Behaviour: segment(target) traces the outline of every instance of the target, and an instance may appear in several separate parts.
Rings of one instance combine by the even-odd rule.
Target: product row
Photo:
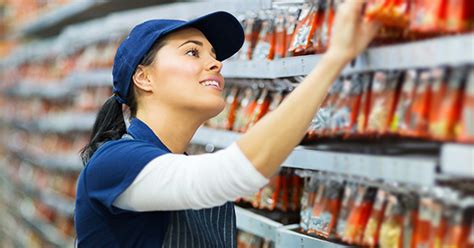
[[[470,66],[443,67],[419,70],[391,71],[380,71],[363,73],[342,77],[334,82],[307,132],[306,141],[313,141],[323,138],[366,138],[386,136],[394,136],[445,141],[474,142],[474,69]],[[253,84],[248,82],[245,86],[230,83],[224,92],[226,103],[224,111],[207,123],[208,127],[230,130],[238,132],[244,132],[269,112],[273,110],[281,103],[292,87],[288,88],[276,87],[269,88],[270,82],[266,84],[260,81]]]
[[[323,53],[328,47],[332,31],[333,20],[338,7],[343,0],[308,0],[302,5],[281,6],[271,11],[262,11],[257,14],[249,14],[242,23],[245,30],[245,44],[237,56],[241,60],[261,59],[271,60],[278,58],[308,54]],[[413,40],[427,37],[471,31],[474,27],[474,6],[471,0],[442,0],[438,1],[418,0],[369,0],[365,7],[364,14],[366,18],[378,20],[384,24],[374,42],[376,44],[382,44]]]
[[[239,230],[237,236],[237,248],[271,248],[275,247],[273,242],[269,240],[264,239],[263,237],[259,237],[250,233],[242,231]]]

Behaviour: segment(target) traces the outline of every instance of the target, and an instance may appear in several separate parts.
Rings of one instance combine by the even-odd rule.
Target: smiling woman
[[[151,20],[136,26],[118,48],[114,61],[113,72],[114,96],[108,99],[98,114],[89,143],[81,152],[85,166],[78,179],[75,214],[75,224],[79,247],[236,247],[236,235],[235,214],[232,201],[238,197],[251,195],[264,185],[301,139],[332,81],[337,77],[343,66],[365,48],[376,32],[378,25],[362,21],[360,15],[363,1],[349,0],[342,4],[335,20],[334,29],[339,30],[333,36],[330,48],[321,61],[299,86],[286,99],[283,103],[254,126],[235,143],[225,149],[213,154],[187,156],[184,152],[192,137],[200,125],[223,110],[225,102],[221,95],[225,80],[221,76],[222,61],[236,53],[243,44],[243,30],[236,18],[225,12],[217,12],[187,22],[178,20]],[[123,103],[130,108],[131,116],[130,126],[126,129],[122,111]]]

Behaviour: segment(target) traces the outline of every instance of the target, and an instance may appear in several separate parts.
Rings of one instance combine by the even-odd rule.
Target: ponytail
[[[99,111],[92,129],[92,131],[89,142],[79,153],[85,166],[99,146],[108,141],[120,139],[127,131],[121,104],[112,96],[105,102]],[[136,103],[132,87],[127,98],[128,103],[132,117],[136,115]]]

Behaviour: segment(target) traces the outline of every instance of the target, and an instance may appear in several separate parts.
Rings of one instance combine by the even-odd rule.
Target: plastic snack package
[[[286,46],[285,51],[285,57],[294,56],[293,52],[290,48],[294,34],[295,34],[296,27],[298,23],[298,21],[303,10],[307,8],[307,6],[303,6],[302,8],[296,7],[291,7],[287,9],[289,10],[285,12],[285,29],[286,33],[285,42]]]
[[[442,247],[457,248],[469,248],[473,246],[468,246],[469,243],[472,243],[472,231],[469,231],[473,225],[474,215],[474,211],[473,207],[465,209],[458,207],[454,212],[449,220],[448,220],[446,237],[445,235],[443,242]]]
[[[287,56],[287,43],[288,41],[286,35],[286,22],[285,13],[283,10],[279,10],[276,15],[275,22],[275,49],[274,58],[276,59],[283,58]]]
[[[383,135],[388,133],[390,123],[391,123],[397,102],[399,93],[398,89],[400,74],[397,72],[388,73],[384,72],[375,72],[372,84],[372,97],[366,132],[369,134]]]
[[[401,90],[399,98],[392,121],[390,131],[397,134],[402,135],[406,134],[409,127],[409,111],[414,100],[416,87],[417,83],[418,74],[416,70],[409,70],[404,73],[402,83]]]
[[[277,202],[277,198],[281,190],[281,174],[279,174],[272,177],[267,185],[260,190],[260,197],[259,202],[260,200],[259,208],[262,209],[274,210],[276,206]]]
[[[335,3],[336,5],[335,0],[323,0],[324,5],[322,8],[324,11],[323,21],[321,25],[317,27],[320,29],[320,33],[318,42],[316,42],[316,48],[315,48],[317,53],[321,53],[325,52],[328,48],[332,30],[333,23],[335,15],[335,10],[336,8]]]
[[[413,3],[414,4],[410,22],[410,28],[412,31],[424,33],[440,33],[444,28],[446,17],[447,6],[448,0],[414,0]]]
[[[342,81],[342,89],[336,104],[335,105],[335,111],[330,123],[331,127],[331,130],[334,135],[340,135],[344,134],[348,136],[355,133],[356,119],[359,109],[360,102],[362,89],[362,84],[361,79],[357,74],[351,78],[347,78]]]
[[[220,124],[219,126],[224,129],[231,130],[234,124],[236,112],[238,108],[239,104],[239,88],[235,86],[230,89],[229,93],[226,98],[226,105],[223,111],[224,115],[223,113],[224,118]]]
[[[457,68],[452,70],[448,80],[447,76],[440,75],[436,77],[432,84],[432,95],[429,129],[431,137],[437,140],[443,140],[445,141],[454,139],[454,128],[458,120],[461,113],[461,106],[463,81],[465,74],[464,68]]]
[[[474,143],[474,68],[471,67],[468,74],[466,81],[466,86],[464,92],[462,103],[461,112],[461,116],[457,125],[455,129],[457,140],[463,142]]]
[[[316,192],[319,187],[320,181],[316,174],[312,174],[310,177],[306,177],[304,180],[304,188],[303,193],[301,199],[301,209],[300,214],[301,218],[300,225],[303,232],[307,232],[309,227],[313,205],[316,196]]]
[[[465,32],[474,29],[474,2],[470,0],[448,0],[447,8],[446,13],[446,24],[445,28],[447,32],[457,33],[461,32]]]
[[[403,215],[404,209],[401,203],[398,198],[394,195],[390,195],[387,199],[387,204],[386,209],[384,214],[384,218],[380,228],[379,247],[382,248],[403,248],[403,232],[404,220]]]
[[[317,225],[318,225],[320,221],[324,203],[325,199],[326,201],[325,194],[329,182],[328,180],[324,180],[319,183],[315,193],[311,213],[308,229],[308,233],[311,234],[317,234],[316,224]]]
[[[379,235],[380,229],[382,222],[387,201],[388,193],[383,190],[379,189],[377,193],[373,209],[372,208],[371,214],[367,223],[364,234],[362,242],[363,245],[369,247],[377,247],[379,239]]]
[[[339,212],[338,219],[336,227],[336,238],[340,240],[343,238],[345,229],[346,229],[348,218],[350,213],[353,208],[356,194],[358,186],[355,183],[347,182],[344,188],[344,190],[342,198],[341,207]]]
[[[414,240],[413,241],[413,247],[428,247],[431,237],[434,233],[431,220],[436,216],[433,215],[434,201],[432,198],[426,197],[421,197],[420,201],[418,213],[418,218],[416,224],[416,231],[413,236]],[[434,220],[437,222],[440,220]]]
[[[361,245],[363,236],[369,218],[372,210],[377,190],[376,188],[365,186],[359,186],[356,195],[354,205],[349,215],[348,220],[344,234],[343,241],[348,243],[352,245]]]
[[[341,204],[342,193],[344,188],[344,184],[340,181],[330,181],[326,189],[322,209],[318,223],[312,222],[309,226],[313,225],[316,230],[316,234],[325,238],[334,238],[336,230],[335,226],[337,222]]]
[[[292,183],[289,183],[292,172],[290,169],[286,168],[282,168],[280,174],[280,188],[276,201],[276,209],[278,209],[284,212],[287,212],[289,208],[289,197],[291,189],[290,190],[291,184]]]
[[[298,19],[298,23],[295,30],[294,34],[292,37],[289,49],[289,52],[294,56],[308,54],[309,52],[308,50],[313,47],[312,39],[316,30],[317,26],[317,18],[318,4],[313,3],[311,4],[305,4],[302,9]]]
[[[263,88],[257,101],[254,109],[252,114],[250,116],[248,121],[248,125],[245,127],[243,131],[245,131],[249,128],[256,124],[267,112],[269,108],[270,104],[270,94],[268,89],[267,88]]]
[[[239,54],[239,59],[242,60],[251,60],[252,58],[253,50],[255,47],[258,40],[259,35],[262,21],[259,19],[257,17],[254,13],[250,14],[249,14],[248,18],[245,19],[243,24],[244,28],[244,32],[245,38],[244,43]]]
[[[241,92],[242,96],[241,101],[240,99],[240,104],[236,113],[234,124],[232,129],[235,131],[240,132],[244,131],[246,126],[248,122],[248,117],[250,116],[254,109],[256,105],[256,100],[258,96],[258,91],[251,88],[246,88]]]
[[[362,89],[360,107],[358,112],[357,121],[357,136],[365,136],[367,135],[366,131],[368,122],[368,117],[370,112],[371,102],[372,75],[367,73],[365,74],[361,74],[362,80]]]
[[[415,93],[414,100],[411,106],[409,113],[409,126],[405,133],[409,136],[421,138],[426,138],[428,135],[428,128],[429,108],[431,97],[431,85],[432,75],[430,71],[425,71],[420,73],[419,80]]]
[[[266,12],[262,12],[260,18],[262,21],[260,30],[257,41],[255,47],[253,50],[252,60],[273,60],[275,53],[275,44],[276,40],[275,31],[275,26],[273,18],[271,17],[272,13],[268,11]]]

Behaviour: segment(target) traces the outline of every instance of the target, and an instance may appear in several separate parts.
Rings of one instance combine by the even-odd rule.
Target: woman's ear
[[[147,92],[151,92],[152,90],[152,84],[150,78],[149,71],[146,67],[142,65],[138,65],[133,76],[132,75],[132,79],[136,87],[142,90]]]

